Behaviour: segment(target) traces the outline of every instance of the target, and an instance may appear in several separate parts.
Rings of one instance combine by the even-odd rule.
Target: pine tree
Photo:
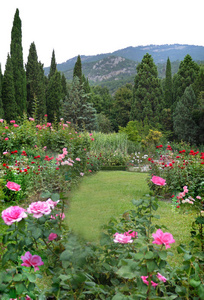
[[[137,67],[137,74],[135,78],[135,83],[133,91],[133,100],[131,110],[131,119],[134,120],[144,121],[147,117],[149,125],[156,126],[162,121],[162,111],[164,106],[163,103],[163,98],[161,84],[160,80],[158,78],[158,73],[157,68],[152,59],[151,55],[147,53],[143,58],[141,62]]]
[[[187,54],[182,62],[180,63],[178,72],[173,76],[173,101],[174,103],[173,108],[175,108],[177,103],[183,95],[185,91],[186,87],[187,87],[194,83],[197,78],[199,70],[199,68],[198,64],[194,62],[189,54]]]
[[[57,70],[57,66],[55,57],[55,53],[54,49],[53,49],[51,61],[50,71],[49,72],[48,79],[52,79],[51,78],[55,73]]]
[[[169,58],[167,59],[166,70],[166,76],[164,84],[164,99],[166,108],[171,108],[171,107],[173,103],[173,84],[172,80],[171,63]]]
[[[77,60],[74,67],[73,74],[73,78],[77,76],[79,79],[81,85],[82,83],[82,66],[81,59],[80,55],[78,55]]]
[[[48,121],[53,123],[56,118],[58,122],[59,121],[60,113],[60,100],[62,99],[62,95],[61,76],[60,74],[57,70],[51,77],[48,83],[47,90],[46,104],[48,117]]]
[[[30,45],[30,46],[27,64],[26,63],[26,68],[27,90],[27,109],[29,116],[33,116],[33,112],[34,102],[36,103],[36,98],[39,106],[39,108],[36,113],[36,106],[35,109],[36,117],[38,121],[43,118],[44,115],[46,111],[45,89],[44,74],[43,66],[39,61],[38,63],[38,58],[36,48],[34,42]]]
[[[190,86],[186,88],[186,89],[183,96],[181,98],[177,103],[174,114],[173,115],[173,121],[174,131],[177,136],[179,140],[181,140],[192,143],[197,143],[198,127],[193,117],[193,113],[194,111],[197,107],[197,103],[195,94],[193,90],[192,86]]]
[[[10,54],[12,63],[13,71],[14,86],[15,92],[15,100],[17,104],[17,112],[21,117],[25,111],[26,113],[26,75],[23,62],[23,56],[22,39],[21,24],[21,20],[19,16],[19,11],[17,8],[16,11],[14,18],[11,36]]]
[[[65,76],[63,72],[62,74],[61,80],[62,90],[62,100],[65,100],[65,98],[67,95],[67,81]]]
[[[0,65],[0,118],[3,118],[4,116],[4,112],[2,98],[2,89],[3,77],[1,67],[1,63]]]
[[[16,118],[17,116],[17,105],[15,99],[15,89],[14,84],[13,73],[12,62],[10,57],[8,54],[3,78],[2,91],[2,99],[4,111],[4,118],[8,121],[9,121]]]

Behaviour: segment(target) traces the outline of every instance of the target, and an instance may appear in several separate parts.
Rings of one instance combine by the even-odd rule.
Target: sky
[[[22,44],[23,48],[24,64],[26,64],[31,43],[35,43],[39,60],[45,67],[50,66],[53,48],[55,52],[56,63],[62,63],[69,59],[79,55],[93,55],[112,52],[131,46],[144,46],[152,44],[158,45],[175,43],[204,46],[203,21],[204,0],[9,0],[3,1],[0,1],[0,60],[2,71],[4,72],[7,56],[10,51],[11,33],[15,12],[18,7],[22,26]]]

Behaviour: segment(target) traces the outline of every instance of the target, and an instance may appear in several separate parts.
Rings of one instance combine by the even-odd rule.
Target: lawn
[[[75,232],[81,235],[87,240],[97,242],[99,239],[101,226],[107,223],[111,216],[116,217],[123,213],[127,210],[136,208],[131,203],[132,199],[139,199],[149,192],[149,189],[147,183],[148,173],[140,173],[120,171],[103,171],[91,176],[83,178],[81,183],[77,189],[73,190],[69,198],[70,206],[66,214],[69,227]],[[182,214],[172,208],[170,201],[162,200],[159,203],[159,208],[157,212],[160,216],[160,218],[157,222],[164,225],[169,229],[165,230],[172,233],[176,243],[171,245],[173,252],[176,253],[176,248],[181,243],[189,244],[190,240],[190,232],[191,224],[194,218],[194,214]],[[180,257],[176,254],[172,261],[176,263],[179,261]]]

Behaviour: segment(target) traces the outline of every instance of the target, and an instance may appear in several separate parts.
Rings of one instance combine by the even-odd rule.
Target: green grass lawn
[[[107,223],[112,216],[117,217],[121,214],[130,209],[135,209],[131,202],[134,199],[144,198],[142,197],[149,192],[147,181],[148,174],[144,173],[140,173],[119,171],[103,171],[91,176],[83,178],[81,184],[76,189],[71,192],[69,199],[70,206],[66,214],[69,227],[89,241],[98,242],[101,230],[101,226]],[[171,245],[171,249],[174,253],[174,257],[170,258],[173,264],[178,264],[182,257],[178,255],[176,249],[180,243],[188,244],[190,241],[190,232],[191,224],[194,218],[194,214],[182,214],[178,211],[173,210],[170,201],[161,200],[159,203],[159,208],[156,213],[160,215],[160,219],[154,221],[160,224],[166,225],[168,229],[163,231],[171,232],[176,242],[177,243]]]

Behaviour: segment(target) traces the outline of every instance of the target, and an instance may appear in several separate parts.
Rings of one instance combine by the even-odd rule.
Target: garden
[[[139,144],[129,141],[125,133],[102,134],[97,132],[77,132],[70,122],[61,119],[60,122],[48,123],[46,114],[41,124],[36,123],[35,119],[24,116],[19,121],[11,120],[8,124],[4,119],[0,119],[0,130],[1,176],[0,180],[1,220],[0,252],[1,258],[0,281],[0,291],[1,299],[37,299],[41,300],[70,299],[107,299],[119,300],[150,299],[204,299],[204,235],[203,231],[204,217],[204,151],[184,143],[169,143],[161,139],[153,140],[147,144]],[[140,171],[145,167],[145,172]]]

